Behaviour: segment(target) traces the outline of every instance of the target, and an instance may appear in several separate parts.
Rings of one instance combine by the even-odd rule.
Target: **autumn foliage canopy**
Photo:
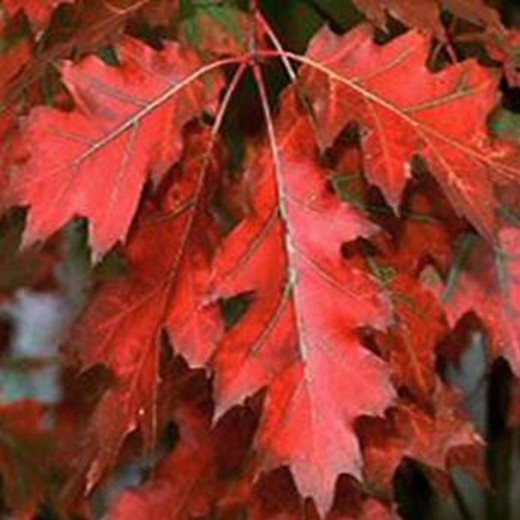
[[[45,507],[60,518],[97,518],[96,497],[105,494],[103,512],[109,519],[273,518],[398,519],[394,482],[405,461],[418,462],[439,494],[451,493],[450,469],[461,467],[488,486],[483,459],[487,445],[466,411],[462,392],[446,378],[446,365],[456,364],[477,331],[486,336],[490,361],[505,359],[513,376],[520,375],[520,161],[518,138],[508,127],[503,93],[520,87],[516,63],[520,38],[484,0],[344,0],[353,16],[340,28],[323,19],[300,39],[287,35],[289,8],[264,2],[152,0],[4,0],[0,14],[0,201],[4,213],[0,295],[7,303],[18,287],[56,285],[56,265],[63,262],[72,225],[84,232],[91,284],[64,337],[57,361],[64,396],[51,406],[31,399],[0,406],[0,462],[4,508],[18,518],[40,518]],[[136,484],[113,493],[114,480],[137,462],[146,466]]]

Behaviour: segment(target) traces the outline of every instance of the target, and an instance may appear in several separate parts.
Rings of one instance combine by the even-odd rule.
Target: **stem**
[[[297,251],[289,220],[287,205],[287,190],[283,176],[283,169],[279,151],[276,139],[276,134],[264,80],[261,69],[255,60],[252,65],[254,75],[260,96],[261,103],[266,123],[268,137],[273,163],[279,202],[279,218],[283,221],[284,234],[284,241],[287,258],[288,269],[286,285],[284,289],[286,295],[292,294],[295,316],[297,334],[299,338],[304,338],[305,334],[304,320],[300,313],[296,302],[297,298],[298,276],[296,266],[295,256]],[[306,341],[301,340],[300,344],[301,356],[304,361],[307,361]]]
[[[319,144],[321,141],[315,115],[312,105],[299,84],[297,78],[296,71],[280,41],[267,21],[259,11],[255,12],[259,22],[265,31],[275,48],[291,82],[295,89],[299,99],[308,114],[310,123]]]

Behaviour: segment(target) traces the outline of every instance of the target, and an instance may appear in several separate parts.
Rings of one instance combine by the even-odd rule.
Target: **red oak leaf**
[[[450,460],[461,463],[462,459],[450,459],[451,453],[458,450],[480,452],[483,447],[483,442],[470,421],[461,412],[460,396],[451,389],[439,386],[436,390],[434,413],[428,413],[413,404],[403,404],[393,411],[391,423],[383,424],[379,421],[364,425],[361,434],[364,440],[363,455],[365,462],[365,475],[368,482],[375,486],[387,491],[392,489],[392,481],[394,474],[404,457],[414,459],[436,470],[443,472],[447,471]],[[473,470],[474,458],[468,458],[468,463]]]
[[[159,52],[135,40],[126,37],[117,49],[121,66],[114,67],[104,64],[99,58],[91,56],[76,64],[69,62],[62,67],[63,79],[74,99],[77,107],[70,113],[37,106],[30,114],[22,133],[31,156],[21,170],[13,172],[8,203],[30,205],[25,243],[46,238],[72,218],[79,216],[88,217],[91,228],[91,242],[95,255],[103,254],[119,240],[125,239],[144,185],[148,178],[159,179],[171,165],[179,159],[182,148],[182,131],[184,124],[200,113],[215,96],[217,89],[207,96],[204,84],[196,78],[200,73],[200,63],[194,53],[173,43],[166,44],[165,49]]]
[[[112,520],[135,519],[168,518],[172,520],[179,520],[191,518],[209,518],[211,511],[221,511],[244,505],[249,501],[252,488],[253,475],[247,475],[247,479],[243,479],[244,464],[254,431],[255,423],[254,414],[247,410],[238,409],[227,415],[212,431],[210,421],[187,408],[182,408],[175,414],[180,427],[181,440],[172,453],[163,460],[151,479],[139,489],[126,491],[114,505],[110,515]]]
[[[279,470],[262,476],[255,487],[255,491],[252,506],[249,510],[252,520],[319,520],[320,517],[315,508],[308,502],[302,502],[287,471]],[[340,479],[338,483],[338,497],[331,512],[326,516],[326,520],[397,520],[397,516],[390,506],[384,504],[368,496],[356,485],[349,479]]]
[[[514,377],[511,383],[511,388],[510,407],[508,415],[508,425],[512,428],[518,428],[520,425],[520,380]]]
[[[6,84],[5,97],[3,92],[5,106],[13,105],[21,99],[26,102],[28,87],[32,105],[37,99],[41,103],[41,91],[45,92],[45,100],[48,105],[48,97],[52,89],[48,83],[49,69],[62,60],[72,55],[77,56],[84,56],[112,44],[117,45],[127,23],[139,10],[145,1],[147,6],[156,5],[148,0],[127,0],[124,5],[118,1],[118,7],[111,3],[100,0],[92,0],[79,8],[74,23],[74,32],[64,41],[55,42],[51,45],[40,48],[20,74]],[[70,107],[70,100],[59,86],[56,78],[56,94],[66,98],[65,106]],[[53,101],[55,107],[61,107],[60,103],[54,97]]]
[[[388,264],[399,273],[405,273],[416,277],[420,275],[426,265],[434,264],[442,273],[447,273],[452,266],[454,254],[454,243],[460,234],[467,231],[468,227],[467,222],[457,216],[438,185],[429,175],[420,175],[420,182],[415,181],[413,190],[407,194],[400,210],[401,218],[394,226],[391,233],[380,233],[372,241],[380,253],[380,260],[384,265]]]
[[[520,377],[520,230],[517,215],[520,156],[513,135],[515,91],[500,83],[499,73],[515,83],[517,32],[506,30],[484,0],[353,0],[381,28],[394,19],[415,29],[380,45],[375,42],[376,28],[365,23],[343,35],[320,29],[304,55],[284,50],[269,22],[279,29],[299,25],[260,1],[239,10],[225,2],[182,2],[178,0],[6,0],[0,8],[0,205],[25,206],[0,220],[0,288],[4,306],[23,281],[42,288],[58,282],[69,302],[69,274],[76,271],[76,235],[58,231],[72,219],[85,217],[95,258],[108,254],[100,271],[118,254],[127,262],[118,277],[98,279],[82,314],[71,329],[63,360],[76,362],[81,378],[68,365],[60,373],[64,402],[48,410],[27,402],[0,408],[0,513],[27,519],[47,514],[86,518],[97,515],[98,493],[109,518],[300,520],[392,519],[404,503],[394,489],[396,471],[408,458],[418,462],[437,488],[450,489],[450,469],[457,464],[482,478],[482,442],[463,410],[463,397],[442,381],[450,349],[464,342],[460,320],[469,313],[480,317],[462,323],[486,325],[495,354],[505,356]],[[0,374],[34,368],[14,351],[24,328],[13,327],[0,312]],[[143,484],[108,501],[118,466],[135,456]],[[432,46],[433,39],[483,59],[449,63]],[[25,222],[25,245],[54,236],[43,256],[33,247],[15,256]],[[506,427],[501,411],[490,415],[491,437]],[[302,35],[286,32],[282,42],[299,49]],[[305,2],[293,2],[290,12],[307,17]],[[490,396],[510,383],[493,379]],[[514,401],[510,421],[518,421],[520,407]],[[315,1],[312,8],[325,18],[330,14]],[[44,268],[25,273],[37,257]],[[26,44],[28,24],[38,45]],[[290,86],[280,95],[282,71]]]
[[[146,21],[152,25],[166,25],[172,22],[172,20],[176,19],[179,13],[180,9],[181,0],[154,0],[152,1],[145,1],[141,2],[142,6],[141,10],[141,14]]]
[[[450,11],[456,16],[477,25],[485,26],[489,28],[500,25],[500,19],[496,10],[486,5],[486,0],[440,0],[442,6]]]
[[[511,86],[516,87],[520,86],[520,31],[511,29],[507,34],[498,34],[492,33],[486,40],[487,49],[491,57],[496,60],[502,62],[505,76]]]
[[[28,63],[31,56],[31,52],[30,47],[27,41],[23,40],[3,52],[0,56],[0,65],[2,70],[2,74],[0,80],[0,172],[0,185],[3,192],[4,186],[7,181],[5,173],[6,168],[9,164],[12,153],[14,128],[16,127],[16,120],[15,118],[17,109],[16,105],[8,102],[9,96],[9,87],[12,81]]]
[[[206,360],[220,334],[220,318],[217,309],[204,305],[203,297],[206,293],[210,253],[213,239],[212,222],[201,206],[199,185],[204,166],[201,162],[208,134],[193,135],[187,147],[187,159],[175,172],[172,188],[159,208],[148,208],[141,214],[126,251],[130,268],[130,276],[114,280],[100,288],[71,334],[71,344],[85,369],[101,363],[112,371],[116,379],[115,383],[104,395],[92,419],[91,437],[93,447],[90,455],[87,487],[91,488],[114,462],[123,441],[129,433],[140,428],[147,448],[152,447],[155,441],[157,424],[156,404],[159,380],[159,362],[162,330],[167,330],[174,348],[182,350],[192,365],[199,365]]]
[[[8,83],[25,66],[31,56],[31,50],[27,40],[22,40],[22,41],[7,49],[0,54],[0,61],[2,68],[2,75],[0,79],[0,99],[2,99],[2,104],[1,108],[2,112],[7,108],[3,106],[4,102]]]
[[[363,503],[360,510],[357,514],[350,516],[345,516],[343,515],[331,518],[331,520],[346,520],[350,519],[365,520],[396,520],[399,518],[396,513],[376,500],[372,499],[366,499]]]
[[[399,20],[410,27],[416,27],[429,32],[437,36],[442,36],[444,32],[440,17],[440,9],[437,0],[414,0],[410,1],[396,0],[352,0],[357,8],[364,13],[369,20],[379,27],[386,28],[388,14]]]
[[[407,446],[405,454],[430,466],[442,470],[446,469],[447,456],[450,450],[459,447],[473,446],[483,448],[483,442],[470,421],[459,411],[462,409],[460,395],[446,387],[438,391],[435,405],[436,409],[435,417],[429,416],[415,406],[403,407],[398,413],[398,425],[400,437],[406,441]]]
[[[358,121],[361,126],[367,178],[379,187],[392,207],[398,209],[404,187],[411,174],[413,157],[418,154],[424,158],[455,209],[466,217],[484,236],[493,237],[496,230],[495,217],[496,203],[493,180],[519,177],[520,171],[511,161],[509,148],[496,145],[489,140],[485,121],[497,101],[497,79],[487,70],[470,60],[450,67],[435,75],[425,67],[430,43],[427,37],[412,31],[382,47],[372,41],[370,27],[361,26],[340,37],[325,29],[315,37],[305,58],[299,60],[308,65],[303,74],[305,85],[312,98],[322,137],[322,146],[329,146],[349,121]]]
[[[354,4],[365,14],[367,18],[379,26],[385,28],[388,14],[402,21],[406,26],[418,28],[431,33],[440,38],[444,38],[444,30],[440,18],[442,8],[448,9],[456,16],[483,27],[492,28],[500,28],[500,19],[498,13],[493,9],[485,4],[484,0],[354,0]]]
[[[489,328],[493,341],[492,345],[497,353],[503,355],[507,358],[516,374],[520,374],[520,231],[513,227],[505,227],[500,232],[500,246],[494,250],[473,236],[467,236],[461,243],[461,251],[458,261],[454,267],[443,295],[443,304],[452,325],[469,312],[474,312],[484,323]]]
[[[252,301],[244,317],[227,334],[215,356],[217,414],[221,413],[262,388],[267,387],[263,419],[257,439],[257,447],[263,455],[263,468],[288,464],[302,495],[313,497],[322,515],[331,506],[336,476],[345,472],[360,477],[361,457],[352,423],[362,414],[381,414],[394,396],[385,364],[360,344],[357,329],[366,326],[384,328],[390,320],[390,305],[377,282],[361,268],[341,258],[342,243],[373,233],[374,227],[358,211],[338,199],[329,182],[330,172],[319,166],[312,128],[290,92],[282,101],[283,111],[271,136],[271,151],[264,151],[248,173],[253,201],[251,215],[238,225],[224,243],[216,259],[213,280],[216,296],[224,298],[250,293]]]
[[[448,332],[442,308],[434,296],[412,277],[401,275],[396,278],[389,284],[392,292],[396,318],[396,322],[381,339],[382,347],[391,366],[397,385],[405,387],[417,398],[418,402],[428,405],[433,396],[436,383],[435,360],[435,350],[437,342]]]

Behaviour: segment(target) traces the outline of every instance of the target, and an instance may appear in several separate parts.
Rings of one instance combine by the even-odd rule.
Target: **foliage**
[[[518,120],[508,96],[518,88],[518,32],[507,22],[505,4],[486,5],[482,0],[357,0],[341,2],[292,1],[274,8],[272,2],[149,0],[5,0],[1,9],[0,199],[4,213],[0,289],[7,306],[20,287],[64,287],[59,269],[82,266],[81,291],[89,291],[82,312],[76,298],[67,321],[75,315],[57,363],[64,397],[56,403],[25,401],[0,406],[0,468],[3,477],[4,511],[16,518],[172,518],[396,518],[407,513],[395,482],[412,460],[440,494],[456,491],[451,470],[462,467],[486,486],[485,440],[466,409],[464,393],[449,380],[449,367],[460,363],[477,331],[488,336],[489,366],[500,357],[508,362],[513,379],[520,374],[520,266]],[[115,492],[132,465],[139,467],[137,486]],[[511,420],[519,405],[511,394]]]

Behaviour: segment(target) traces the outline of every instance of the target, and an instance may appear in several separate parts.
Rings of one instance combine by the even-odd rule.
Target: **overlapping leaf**
[[[444,305],[453,326],[468,312],[473,312],[481,319],[492,335],[495,353],[504,355],[509,361],[514,371],[520,373],[520,252],[520,233],[515,227],[506,227],[500,231],[501,244],[495,251],[475,237],[470,235],[461,240],[459,258],[453,268],[447,287],[443,294]]]
[[[396,316],[396,323],[381,339],[382,347],[387,354],[397,385],[406,387],[417,399],[421,403],[429,403],[434,394],[436,382],[435,366],[436,344],[447,331],[441,307],[432,294],[420,287],[419,283],[411,277],[402,275],[391,282],[391,288]]]
[[[476,455],[470,458],[473,465],[473,459],[477,459],[483,448],[482,440],[469,420],[460,410],[460,395],[449,389],[438,386],[435,393],[435,413],[428,413],[415,405],[405,404],[393,411],[391,420],[385,424],[377,423],[365,425],[363,453],[366,461],[365,478],[374,485],[388,492],[392,487],[392,480],[399,465],[406,456],[444,473],[450,466],[450,455],[465,450],[469,450]]]
[[[17,85],[1,90],[12,100],[56,58],[115,42],[113,66],[92,55],[60,66],[73,105],[70,111],[28,105],[16,144],[25,146],[27,155],[10,164],[7,203],[29,206],[25,243],[47,238],[76,215],[88,218],[94,255],[101,256],[121,240],[129,272],[99,287],[71,335],[71,348],[84,372],[102,364],[113,376],[89,418],[79,478],[89,492],[113,468],[130,433],[138,432],[146,450],[153,446],[169,420],[180,423],[180,442],[140,490],[125,493],[112,510],[114,518],[162,516],[176,518],[249,512],[252,518],[315,518],[315,506],[298,498],[311,496],[322,518],[338,495],[329,518],[391,518],[394,510],[367,496],[372,489],[384,492],[389,500],[395,471],[406,456],[444,473],[454,453],[478,453],[482,446],[455,393],[439,380],[436,345],[468,311],[479,315],[491,331],[497,353],[504,353],[518,373],[518,229],[501,227],[496,214],[504,191],[499,184],[518,185],[519,163],[514,147],[490,140],[486,120],[498,101],[498,76],[471,60],[432,73],[427,66],[432,35],[443,40],[442,7],[489,32],[502,30],[494,11],[478,0],[413,1],[361,0],[354,2],[381,26],[389,15],[429,33],[411,32],[384,45],[374,44],[372,29],[363,25],[341,37],[321,30],[304,56],[285,51],[260,15],[219,6],[196,6],[192,12],[180,1],[99,2],[71,9],[78,17],[75,33],[60,41],[58,16],[46,34],[50,43],[39,67],[29,67]],[[259,116],[261,105],[267,122],[265,132],[235,136],[237,118],[227,127],[220,111],[212,133],[188,122],[212,109],[222,84],[219,76],[207,74],[228,63],[242,64],[221,105],[225,110],[246,67],[250,67],[259,87],[259,106],[229,111],[230,118]],[[171,391],[167,339],[192,367],[203,367],[214,383],[215,429],[211,431],[209,393],[202,420],[189,406],[180,411]],[[261,67],[271,58],[281,59],[292,83],[271,113]],[[236,171],[220,157],[208,155],[218,129],[224,129],[234,168],[245,154],[244,193],[229,194]],[[40,37],[59,1],[43,3],[6,1],[9,15],[23,9]],[[202,55],[233,56],[204,66],[195,53],[171,42],[158,51],[122,34],[125,30],[159,44],[159,38],[176,36],[194,44]],[[446,276],[453,259],[453,240],[472,225],[480,234],[476,248]],[[233,420],[250,407],[235,408],[254,394],[264,404],[253,451],[249,449],[257,417],[244,428]],[[439,299],[425,288],[424,266],[431,263],[448,282]],[[225,205],[226,238],[216,230],[214,215]],[[511,80],[515,60],[508,54],[501,56]],[[356,143],[352,125],[360,128],[361,146]],[[359,490],[355,481],[364,478],[369,486]],[[21,63],[5,70],[14,78]],[[156,187],[142,196],[144,186],[151,181]],[[227,310],[243,310],[231,320]],[[296,73],[288,59],[301,65]],[[26,60],[26,48],[15,61]]]
[[[0,56],[2,67],[2,76],[0,80],[0,176],[0,181],[3,192],[7,178],[5,172],[8,166],[8,162],[7,158],[10,154],[13,143],[12,135],[13,129],[16,125],[16,114],[17,108],[14,106],[9,106],[6,102],[10,82],[17,76],[30,59],[31,54],[30,47],[27,41],[22,41],[11,47],[5,50]]]
[[[106,285],[95,295],[85,313],[71,334],[71,343],[85,370],[99,363],[110,369],[115,377],[115,384],[104,395],[93,417],[91,437],[93,445],[87,486],[91,488],[115,461],[122,443],[129,433],[140,428],[147,448],[154,446],[157,432],[156,401],[159,379],[159,362],[161,350],[161,330],[168,329],[174,349],[181,348],[192,365],[199,365],[206,360],[220,334],[220,320],[217,311],[204,305],[204,297],[207,286],[208,264],[213,239],[211,219],[200,202],[200,177],[203,173],[204,134],[193,137],[188,149],[188,159],[176,173],[174,185],[159,208],[144,209],[127,248],[130,276],[117,279]]]
[[[118,241],[126,237],[144,185],[151,176],[156,181],[179,159],[182,148],[182,129],[185,123],[202,112],[218,92],[217,84],[209,82],[211,92],[207,93],[207,85],[193,77],[189,85],[184,85],[201,65],[195,54],[172,43],[166,45],[164,50],[156,51],[136,40],[125,38],[117,49],[120,65],[116,67],[106,65],[99,58],[91,56],[76,64],[68,62],[62,68],[63,79],[74,99],[76,106],[70,113],[40,106],[32,110],[22,134],[31,155],[20,171],[12,172],[10,203],[29,205],[30,211],[25,236],[26,243],[46,238],[72,218],[79,216],[88,217],[91,228],[91,243],[95,254],[103,254]]]
[[[46,29],[48,24],[55,9],[62,3],[72,3],[76,0],[4,0],[3,5],[11,17],[20,11],[24,11],[34,29],[38,32]]]
[[[366,171],[369,180],[380,188],[391,206],[398,211],[403,190],[411,174],[413,157],[419,155],[426,159],[429,167],[456,210],[465,216],[486,238],[496,235],[494,181],[519,178],[517,156],[504,146],[495,146],[489,141],[486,120],[497,101],[497,80],[490,72],[471,60],[450,67],[434,75],[427,67],[429,39],[413,31],[383,46],[373,44],[370,28],[361,26],[343,36],[337,36],[325,29],[314,38],[304,62],[310,65],[304,76],[306,88],[314,100],[314,108],[320,122],[323,145],[328,147],[349,121],[356,121],[361,125]]]
[[[215,359],[217,408],[220,413],[267,386],[264,415],[256,443],[267,467],[289,464],[301,494],[314,498],[321,513],[331,506],[336,477],[340,472],[360,476],[361,457],[352,423],[362,414],[382,414],[392,400],[393,394],[383,362],[361,345],[357,329],[367,326],[384,328],[390,320],[390,304],[376,281],[360,267],[342,258],[342,243],[373,233],[375,227],[356,210],[339,200],[328,182],[329,172],[319,166],[312,128],[290,93],[283,100],[283,112],[279,117],[272,149],[263,152],[251,170],[253,205],[251,216],[240,223],[224,243],[216,261],[213,281],[216,295],[225,298],[250,293],[252,302],[244,317],[227,335],[218,349]]]
[[[440,38],[444,38],[445,34],[440,17],[442,8],[448,9],[453,15],[489,29],[499,28],[500,20],[497,12],[485,4],[484,0],[354,0],[355,5],[372,21],[380,27],[385,27],[388,15],[400,20],[410,27],[415,27],[427,31]]]
[[[163,461],[151,480],[142,489],[128,492],[122,495],[114,506],[110,516],[114,520],[130,518],[140,519],[159,518],[167,518],[174,520],[196,517],[208,517],[213,510],[224,511],[228,509],[236,513],[249,501],[253,487],[253,473],[243,476],[245,465],[255,425],[255,415],[248,410],[238,410],[224,418],[217,427],[213,429],[207,417],[194,414],[193,410],[186,407],[181,409],[175,414],[181,430],[181,442]]]
[[[46,408],[35,402],[28,401],[9,405],[3,404],[0,408],[0,431],[1,435],[0,450],[0,470],[6,490],[8,504],[2,504],[1,514],[6,514],[6,506],[21,517],[28,518],[37,513],[39,503],[42,499],[44,492],[42,474],[31,467],[31,458],[38,458],[41,463],[45,461],[45,443],[48,442],[44,426]]]

